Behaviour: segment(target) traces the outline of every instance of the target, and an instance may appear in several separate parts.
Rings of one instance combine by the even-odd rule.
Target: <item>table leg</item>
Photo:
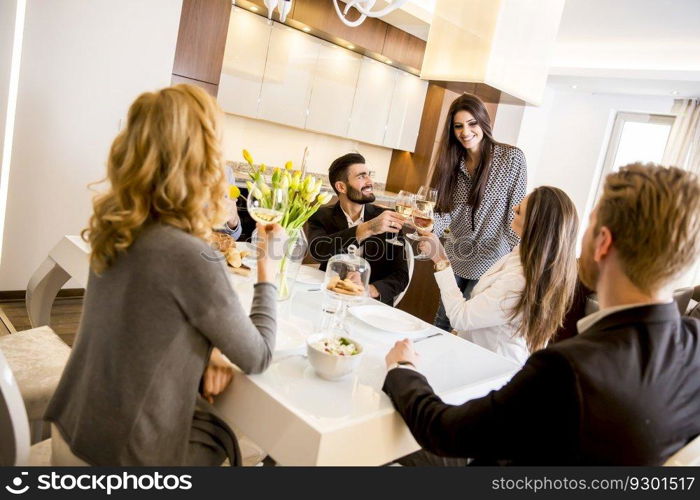
[[[26,307],[32,328],[49,324],[51,309],[56,296],[63,285],[70,279],[70,275],[51,258],[47,258],[35,272],[30,279],[26,292]]]

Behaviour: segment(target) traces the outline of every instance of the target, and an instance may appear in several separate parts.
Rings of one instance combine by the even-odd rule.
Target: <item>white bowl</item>
[[[330,336],[326,334],[311,335],[307,339],[307,353],[309,361],[318,376],[324,379],[333,381],[341,379],[354,372],[359,365],[363,354],[363,348],[361,344],[348,337],[345,337],[356,345],[359,353],[351,356],[342,356],[331,354],[320,350],[312,345]]]

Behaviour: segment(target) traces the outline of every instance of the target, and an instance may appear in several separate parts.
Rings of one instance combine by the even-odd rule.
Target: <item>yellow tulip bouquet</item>
[[[261,202],[262,206],[268,208],[272,207],[272,192],[276,189],[281,189],[287,193],[287,203],[280,224],[285,230],[288,236],[287,249],[281,261],[278,278],[278,294],[281,299],[288,298],[290,291],[286,278],[288,265],[298,241],[302,234],[302,227],[311,216],[323,205],[331,201],[332,193],[321,193],[322,180],[309,175],[302,177],[301,171],[293,169],[293,163],[289,161],[285,164],[284,169],[274,168],[269,185],[266,181],[264,175],[266,168],[264,164],[256,169],[251,155],[247,150],[243,150],[243,156],[250,167],[249,173],[251,180],[246,182],[249,194]]]

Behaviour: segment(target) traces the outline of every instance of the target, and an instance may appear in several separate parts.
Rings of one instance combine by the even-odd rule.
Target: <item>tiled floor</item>
[[[52,310],[50,326],[69,347],[73,344],[74,338],[77,331],[81,313],[83,300],[82,298],[59,298],[55,300]],[[16,331],[26,330],[31,328],[24,301],[0,302],[0,309],[3,311],[0,314],[0,335],[10,333],[11,327],[6,326],[4,322],[8,321]]]

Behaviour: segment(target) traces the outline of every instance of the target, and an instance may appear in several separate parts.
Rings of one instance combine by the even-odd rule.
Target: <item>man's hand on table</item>
[[[412,341],[409,339],[404,339],[396,342],[394,346],[387,354],[385,358],[387,368],[388,368],[397,363],[407,362],[413,365],[413,367],[418,367],[419,355],[414,349]]]
[[[223,392],[230,383],[233,376],[233,365],[224,356],[218,348],[213,348],[208,364],[203,375],[202,396],[213,404],[215,396]]]

